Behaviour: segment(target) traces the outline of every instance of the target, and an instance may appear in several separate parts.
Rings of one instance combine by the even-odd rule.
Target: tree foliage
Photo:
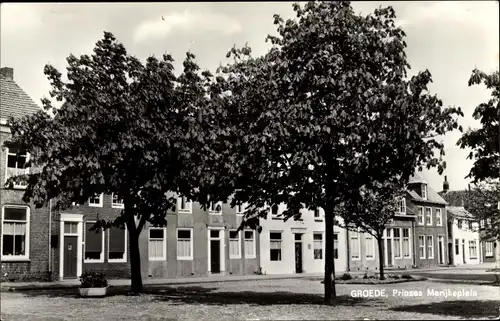
[[[66,78],[54,66],[46,65],[44,71],[53,87],[49,95],[63,105],[57,109],[49,99],[43,99],[44,111],[19,119],[10,119],[12,138],[7,144],[25,147],[33,156],[31,165],[40,169],[27,175],[28,185],[23,197],[23,201],[33,201],[37,207],[42,207],[52,200],[55,208],[64,209],[70,207],[72,203],[82,204],[95,194],[113,194],[124,200],[124,209],[119,217],[113,221],[100,220],[95,228],[126,225],[129,234],[132,280],[132,291],[142,292],[138,237],[146,222],[155,225],[165,226],[166,211],[175,207],[175,193],[186,194],[198,186],[192,164],[200,164],[202,156],[210,153],[197,153],[211,147],[203,133],[204,125],[200,123],[209,101],[206,91],[211,80],[211,73],[205,72],[200,75],[192,53],[188,53],[184,62],[184,70],[179,77],[174,76],[173,58],[166,54],[160,59],[148,57],[145,64],[129,54],[110,32],[105,32],[103,38],[97,42],[92,55],[68,56]],[[7,184],[12,184],[18,178],[11,179]]]
[[[471,190],[467,192],[464,204],[465,209],[473,215],[477,220],[484,221],[480,226],[481,238],[485,240],[489,240],[493,239],[496,240],[500,239],[500,210],[498,206],[500,198],[500,183],[497,181],[489,181],[487,182],[483,182],[474,186]]]
[[[472,150],[468,156],[469,159],[474,159],[473,167],[467,177],[473,178],[475,183],[489,179],[498,179],[500,174],[500,129],[499,125],[500,121],[500,74],[498,70],[489,74],[487,74],[475,68],[469,80],[468,86],[484,84],[488,90],[492,90],[491,97],[489,100],[478,105],[474,110],[473,117],[481,122],[481,127],[476,129],[470,129],[464,133],[457,143],[462,148],[470,148]]]

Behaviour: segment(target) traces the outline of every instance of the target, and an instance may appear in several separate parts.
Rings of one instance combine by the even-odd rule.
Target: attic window
[[[426,200],[427,200],[427,186],[426,184],[422,184],[421,187],[421,197]]]

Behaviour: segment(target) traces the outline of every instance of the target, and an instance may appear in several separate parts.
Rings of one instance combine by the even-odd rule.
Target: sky
[[[113,33],[131,54],[143,60],[152,54],[160,57],[165,53],[172,54],[179,69],[187,51],[194,53],[200,66],[204,69],[215,70],[220,63],[226,61],[225,55],[233,45],[242,46],[247,42],[255,56],[265,53],[269,46],[265,41],[267,34],[276,34],[276,28],[273,24],[273,14],[279,14],[286,18],[293,17],[292,2],[186,3],[130,3],[2,3],[0,8],[1,16],[0,58],[1,66],[14,68],[14,80],[38,103],[50,91],[49,83],[43,73],[44,66],[49,63],[61,71],[65,70],[67,56],[71,53],[76,55],[91,54],[95,44],[103,35],[104,30]],[[429,90],[441,98],[444,106],[460,106],[466,116],[459,121],[465,129],[479,127],[479,122],[473,119],[472,114],[477,105],[488,100],[491,93],[483,86],[468,87],[468,80],[474,67],[489,73],[499,68],[499,1],[410,1],[352,2],[356,12],[366,15],[378,7],[392,5],[396,12],[397,21],[406,33],[407,54],[412,74],[428,68],[434,78]],[[452,190],[465,189],[469,181],[466,177],[474,161],[466,159],[470,151],[461,149],[455,145],[460,136],[460,132],[451,132],[442,138],[446,148],[447,169],[445,174]],[[440,191],[444,177],[439,175],[435,168],[421,173],[433,189]]]

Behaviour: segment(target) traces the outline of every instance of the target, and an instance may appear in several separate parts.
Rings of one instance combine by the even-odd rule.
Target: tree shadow
[[[425,304],[405,306],[400,306],[392,308],[389,310],[401,312],[411,312],[422,313],[437,314],[456,317],[467,318],[498,317],[500,313],[500,301],[488,300],[457,300],[455,301],[444,301]]]

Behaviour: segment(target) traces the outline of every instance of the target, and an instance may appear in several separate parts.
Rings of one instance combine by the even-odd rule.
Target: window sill
[[[252,256],[245,256],[245,259],[256,259],[256,256],[254,255]]]
[[[157,261],[155,262],[162,261],[166,261],[166,257],[162,258],[149,258],[149,261]]]
[[[192,214],[192,210],[178,210],[178,213],[181,214]]]
[[[124,209],[124,205],[120,205],[112,204],[112,208],[117,209]]]
[[[351,258],[352,261],[359,261],[362,259],[358,258]]]
[[[108,259],[108,263],[127,263],[127,260],[125,259]]]
[[[12,256],[2,256],[1,258],[1,262],[29,262],[31,261],[28,257]]]
[[[193,259],[193,257],[177,257],[177,260],[180,261],[192,261]]]
[[[222,212],[209,212],[209,215],[218,215],[218,216],[222,215]]]
[[[230,259],[241,259],[241,256],[230,256]]]
[[[366,258],[367,261],[373,261],[376,259],[374,258]],[[396,258],[395,257],[395,259],[396,259]]]
[[[89,207],[96,207],[101,208],[104,206],[101,204],[88,204]]]
[[[83,263],[104,263],[104,259],[100,260],[88,260],[84,259]]]

